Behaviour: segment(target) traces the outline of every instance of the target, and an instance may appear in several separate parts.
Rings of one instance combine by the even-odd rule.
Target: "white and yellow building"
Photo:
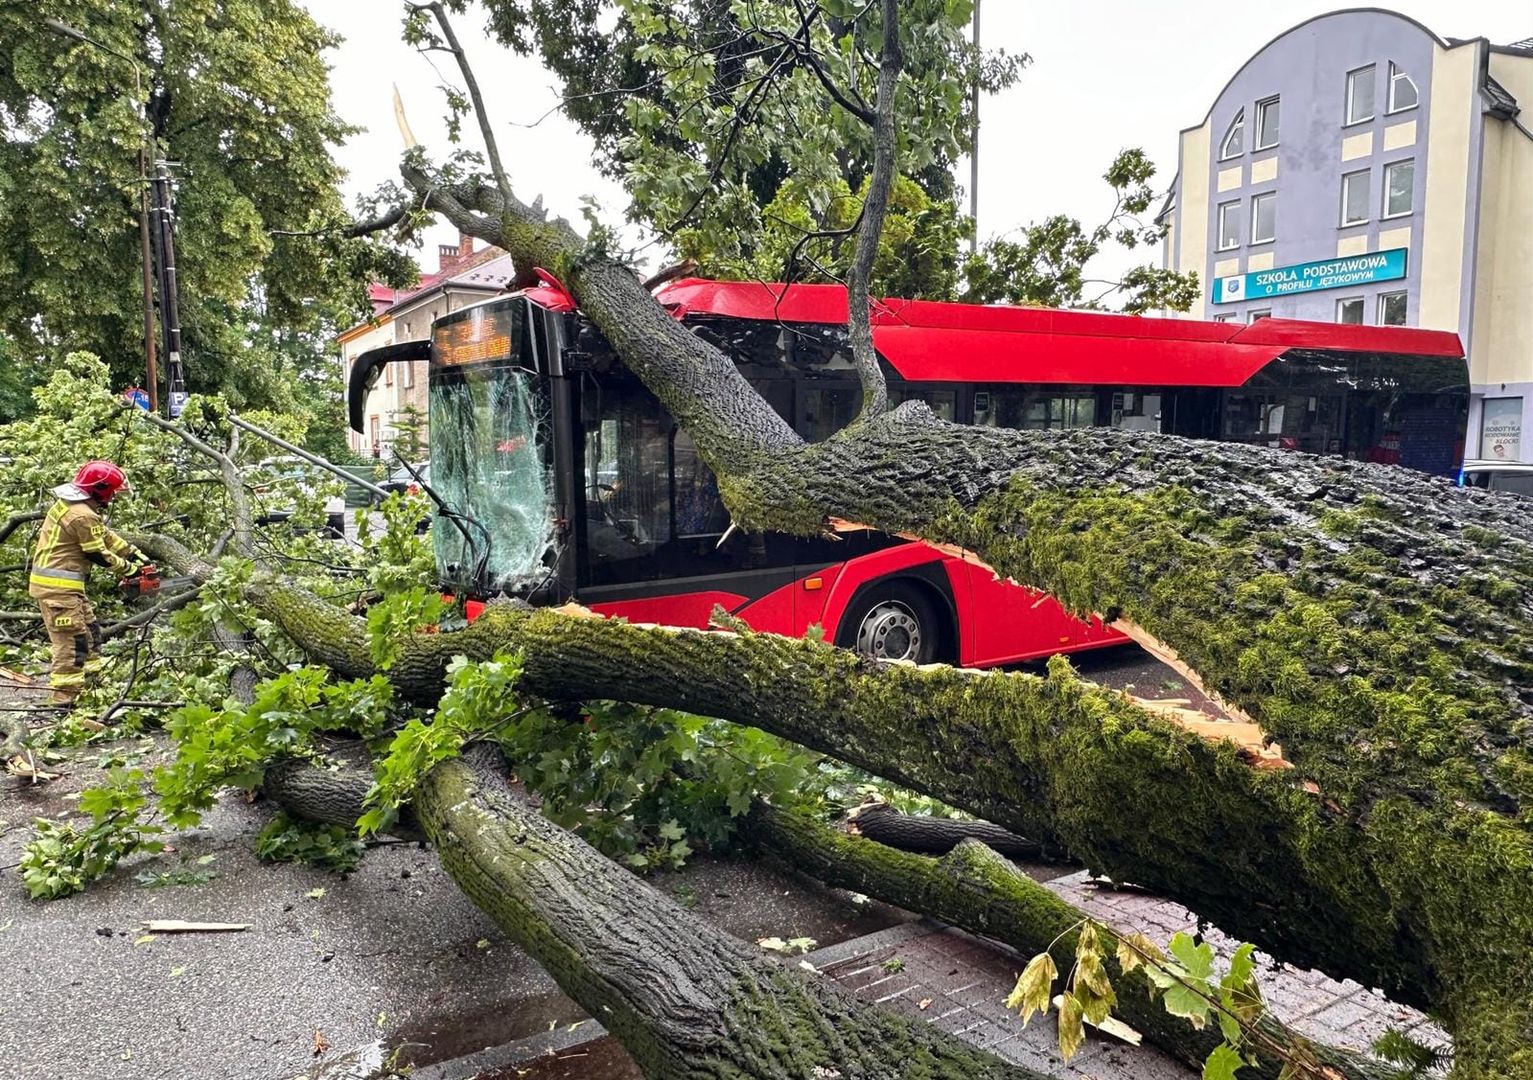
[[[1533,39],[1511,45],[1444,39],[1411,18],[1377,8],[1337,11],[1302,22],[1268,43],[1235,72],[1200,125],[1181,132],[1178,174],[1161,218],[1168,226],[1162,265],[1196,273],[1205,287],[1194,317],[1248,322],[1264,316],[1444,329],[1457,332],[1467,348],[1473,394],[1465,455],[1533,462],[1533,116],[1522,107],[1533,104]]]
[[[497,248],[474,249],[472,238],[462,234],[458,245],[440,245],[438,271],[424,276],[413,289],[394,290],[382,285],[370,285],[374,316],[337,336],[343,381],[358,355],[385,345],[426,339],[436,318],[504,291],[515,273],[509,257]],[[379,381],[369,393],[364,412],[366,431],[349,433],[350,444],[358,453],[384,459],[391,459],[396,416],[412,405],[423,418],[422,439],[426,434],[428,372],[424,361],[384,365]]]

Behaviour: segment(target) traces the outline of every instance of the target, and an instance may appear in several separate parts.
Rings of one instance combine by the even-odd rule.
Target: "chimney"
[[[443,244],[438,247],[439,259],[439,266],[438,273],[447,272],[469,262],[474,252],[474,241],[472,236],[464,233],[460,230],[458,243],[454,245]]]

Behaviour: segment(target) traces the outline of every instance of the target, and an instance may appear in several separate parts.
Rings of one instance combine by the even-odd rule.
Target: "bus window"
[[[700,457],[690,436],[679,428],[673,432],[672,451],[672,479],[675,514],[675,535],[678,539],[717,536],[725,533],[731,517],[722,502],[716,478]]]
[[[850,424],[856,417],[861,407],[861,392],[859,383],[839,380],[822,383],[806,381],[798,388],[799,418],[795,427],[799,434],[809,442],[823,441]]]
[[[593,577],[601,582],[604,567],[651,555],[670,535],[669,432],[658,403],[646,393],[633,391],[613,383],[599,399],[599,415],[586,427],[584,470],[587,545]]]
[[[1126,390],[1112,395],[1110,426],[1124,430],[1143,431],[1158,433],[1162,432],[1162,395],[1158,393],[1148,393]]]
[[[1031,391],[1004,385],[991,385],[983,388],[976,395],[974,423],[979,426],[995,426],[1029,430],[1060,430],[1096,425],[1096,393],[1078,390]],[[990,407],[982,409],[982,402]]]
[[[1339,395],[1296,395],[1232,392],[1226,395],[1224,438],[1229,441],[1245,442],[1283,449],[1298,450],[1315,454],[1340,453],[1342,402]]]
[[[906,384],[904,385],[890,385],[889,390],[889,403],[891,408],[907,401],[915,400],[925,402],[935,415],[944,421],[953,422],[956,417],[957,392],[953,390],[931,389]]]

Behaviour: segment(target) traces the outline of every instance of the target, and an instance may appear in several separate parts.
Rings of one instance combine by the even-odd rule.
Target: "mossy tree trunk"
[[[1456,1033],[1461,1076],[1533,1075],[1533,526],[1522,502],[1391,467],[1107,429],[1044,433],[957,427],[910,403],[813,445],[803,443],[751,388],[732,363],[664,312],[628,269],[482,184],[432,187],[433,206],[465,230],[505,247],[518,262],[552,268],[623,360],[677,417],[717,475],[726,504],[740,526],[812,536],[839,519],[963,549],[1009,578],[1054,593],[1073,611],[1127,619],[1174,649],[1207,686],[1244,710],[1281,744],[1294,767],[1286,776],[1243,779],[1165,725],[1149,725],[1098,695],[1054,688],[1028,713],[987,682],[936,705],[942,683],[898,674],[883,682],[923,698],[885,702],[883,715],[804,728],[810,742],[828,749],[1040,839],[1058,838],[1100,870],[1154,886],[1272,951],[1437,1008]],[[778,713],[776,731],[801,729]],[[680,697],[712,698],[693,684]],[[406,172],[421,191],[433,178]]]
[[[504,779],[504,762],[493,748],[478,746],[430,771],[417,792],[412,810],[451,876],[470,898],[548,971],[565,991],[622,1042],[648,1076],[661,1080],[781,1080],[786,1077],[839,1076],[851,1080],[1041,1080],[1036,1072],[1012,1066],[919,1020],[862,1004],[830,980],[766,955],[699,918],[522,803]],[[267,793],[284,806],[317,820],[355,822],[367,775],[316,770],[306,763],[290,763],[267,774]]]
[[[940,859],[899,851],[863,837],[832,829],[803,815],[779,810],[757,799],[746,820],[744,834],[759,854],[830,885],[851,890],[995,939],[1017,950],[1024,959],[1049,950],[1059,971],[1068,973],[1074,964],[1078,928],[1089,916],[1034,880],[980,841],[965,838]],[[1124,974],[1110,955],[1106,962],[1118,999],[1113,1014],[1140,1032],[1152,1044],[1199,1070],[1223,1038],[1216,1023],[1200,1029],[1171,1014],[1151,995],[1152,985],[1141,970]],[[1258,1021],[1258,1036],[1293,1052],[1295,1058],[1335,1070],[1335,1080],[1385,1080],[1394,1070],[1355,1054],[1310,1042],[1267,1014]],[[1282,1070],[1281,1060],[1257,1046],[1260,1063],[1241,1075],[1276,1080]]]
[[[523,652],[527,690],[554,699],[611,698],[684,709],[756,726],[841,758],[1025,835],[1064,848],[1112,878],[1149,886],[1282,959],[1383,988],[1398,1000],[1433,1010],[1456,1036],[1461,1076],[1530,1076],[1528,965],[1533,889],[1524,821],[1505,805],[1519,775],[1478,770],[1470,760],[1497,761],[1491,740],[1470,744],[1468,727],[1443,720],[1452,682],[1416,673],[1411,639],[1388,646],[1400,671],[1388,700],[1427,702],[1432,711],[1414,728],[1390,711],[1369,712],[1367,702],[1387,692],[1342,676],[1294,675],[1324,707],[1346,707],[1330,725],[1334,737],[1284,738],[1297,769],[1281,772],[1251,769],[1231,745],[1207,743],[1117,694],[1083,683],[1058,662],[1048,677],[876,664],[813,641],[641,626],[502,603],[461,633],[415,635],[389,675],[404,694],[434,703],[453,655],[484,659],[503,649]],[[315,659],[350,677],[373,673],[363,622],[295,589],[263,583],[250,596]],[[1274,612],[1251,633],[1249,675],[1265,659],[1290,664],[1289,654],[1263,635],[1313,617],[1292,609]],[[1503,775],[1511,784],[1491,803],[1483,793]],[[1457,595],[1473,618],[1494,608],[1475,606],[1467,590]],[[1161,532],[1160,544],[1174,547],[1196,541]],[[156,545],[159,560],[178,566],[175,550]],[[1432,741],[1439,761],[1430,769],[1420,761]],[[1362,529],[1405,528],[1368,518]],[[1396,602],[1388,589],[1375,589],[1380,605]],[[1252,602],[1239,592],[1226,608]],[[1519,691],[1503,683],[1503,701]]]

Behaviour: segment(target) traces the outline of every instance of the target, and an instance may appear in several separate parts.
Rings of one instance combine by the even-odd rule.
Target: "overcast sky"
[[[983,239],[1052,213],[1065,212],[1094,223],[1111,205],[1100,175],[1120,148],[1141,145],[1161,169],[1155,183],[1169,186],[1175,168],[1178,131],[1201,123],[1215,96],[1240,65],[1274,36],[1309,17],[1342,6],[1320,0],[1235,5],[1213,0],[1079,0],[1041,4],[1020,0],[983,0],[983,44],[1031,54],[1033,61],[1014,88],[981,104],[979,231]],[[339,150],[352,194],[394,177],[403,143],[394,119],[392,86],[398,84],[413,133],[438,157],[448,148],[442,116],[441,75],[457,79],[449,57],[434,53],[440,72],[400,40],[399,9],[386,0],[304,0],[317,19],[346,38],[331,56],[335,105],[342,118],[365,129]],[[589,141],[555,111],[555,79],[535,61],[515,56],[486,39],[478,12],[457,24],[498,126],[497,135],[512,182],[524,199],[541,191],[550,209],[578,221],[581,196],[596,196],[615,224],[625,203],[620,187],[595,173]],[[1389,6],[1422,22],[1444,38],[1484,36],[1499,44],[1533,36],[1533,0],[1402,0]],[[454,233],[442,228],[427,237],[432,244],[453,239]],[[435,269],[435,247],[421,257],[424,270]],[[1115,258],[1095,270],[1116,271],[1129,261]],[[970,169],[964,161],[958,179],[967,188]]]

